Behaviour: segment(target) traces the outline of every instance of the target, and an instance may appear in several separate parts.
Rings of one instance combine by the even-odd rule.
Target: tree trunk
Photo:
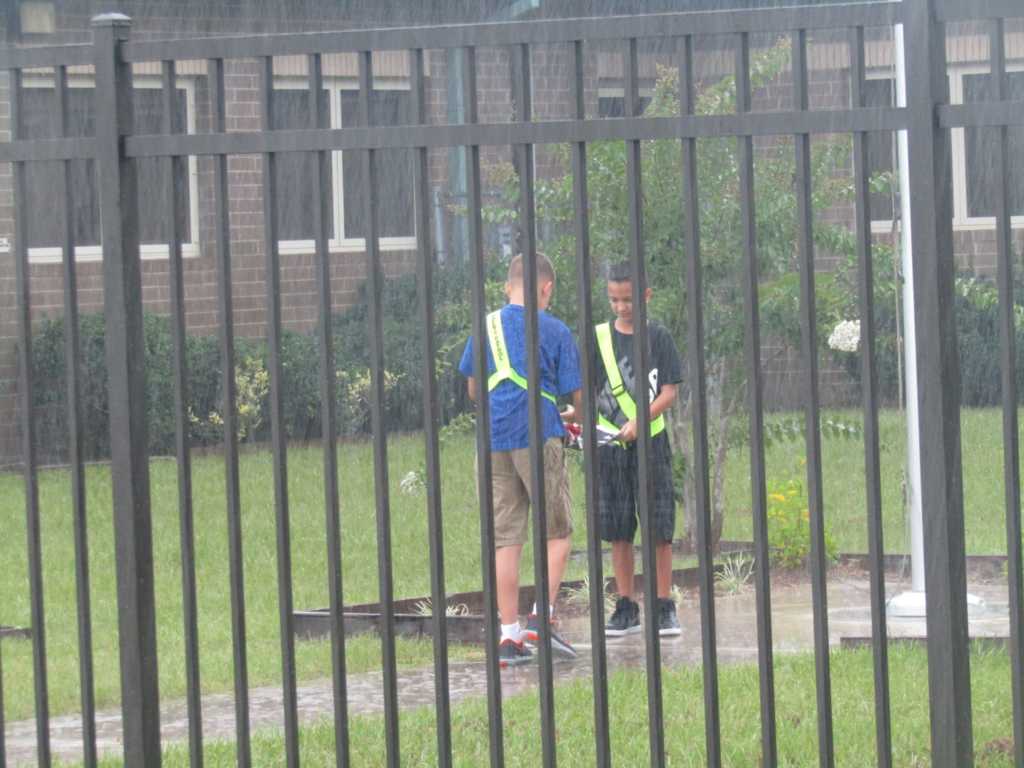
[[[725,503],[724,496],[725,464],[728,447],[728,429],[736,404],[728,399],[725,393],[729,368],[726,361],[720,360],[709,365],[707,370],[708,448],[711,518],[709,536],[713,552],[717,552],[724,525]],[[692,425],[693,399],[692,390],[684,404],[675,408],[677,412],[672,433],[674,440],[674,450],[680,451],[685,463],[682,496],[684,507],[685,535],[691,547],[695,548],[697,541],[697,524],[696,487],[693,471],[696,463],[694,434]]]

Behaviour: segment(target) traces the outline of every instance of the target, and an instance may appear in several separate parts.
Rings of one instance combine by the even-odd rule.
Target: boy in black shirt
[[[634,600],[634,538],[638,521],[636,499],[638,486],[636,404],[636,385],[633,361],[633,314],[631,270],[627,263],[609,268],[607,290],[615,321],[596,326],[596,388],[599,434],[605,439],[598,449],[599,469],[599,526],[602,539],[611,542],[613,567],[619,599],[606,627],[606,635],[615,637],[640,632],[639,607]],[[675,603],[670,598],[675,517],[671,451],[663,414],[676,399],[677,386],[682,377],[679,352],[666,328],[648,322],[649,378],[644,389],[650,400],[651,446],[648,468],[652,475],[653,493],[650,498],[652,533],[656,538],[657,602],[659,634],[666,637],[681,634]],[[648,586],[648,611],[656,606]],[[647,287],[645,301],[650,299],[651,289]]]

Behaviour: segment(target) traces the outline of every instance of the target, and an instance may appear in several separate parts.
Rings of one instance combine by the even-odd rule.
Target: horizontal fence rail
[[[499,657],[503,579],[497,558],[488,344],[488,243],[482,148],[508,148],[518,171],[514,211],[524,266],[528,476],[536,609],[539,731],[535,736],[544,766],[556,766],[560,755],[553,624],[545,620],[561,573],[551,572],[549,471],[544,453],[537,147],[567,144],[580,359],[594,750],[598,766],[615,763],[611,734],[617,727],[605,638],[593,281],[608,254],[592,252],[588,145],[618,141],[625,150],[622,221],[636,331],[631,342],[635,379],[644,384],[653,370],[646,306],[644,142],[673,140],[680,151],[678,241],[686,254],[673,288],[683,295],[702,659],[704,754],[710,767],[727,763],[716,615],[700,140],[726,138],[737,156],[738,289],[749,467],[761,762],[772,767],[787,758],[779,752],[787,721],[776,712],[757,138],[793,143],[794,257],[806,459],[817,763],[835,765],[826,529],[830,510],[823,471],[812,141],[817,134],[851,137],[852,233],[860,320],[866,531],[869,552],[876,764],[893,765],[885,584],[876,315],[868,137],[879,132],[907,131],[909,138],[924,493],[926,518],[929,696],[932,765],[968,766],[973,761],[951,192],[946,178],[950,129],[977,128],[997,133],[996,244],[999,315],[1014,756],[1024,765],[1023,588],[1009,129],[1024,126],[1024,102],[1009,99],[1005,20],[1024,16],[1018,1],[910,1],[174,40],[129,40],[130,20],[116,13],[94,19],[94,44],[0,49],[0,69],[11,70],[11,141],[0,144],[0,162],[12,163],[22,456],[38,764],[52,762],[42,530],[32,370],[32,275],[27,170],[32,163],[61,162],[64,190],[58,205],[83,759],[87,766],[103,757],[97,749],[72,163],[90,160],[99,178],[124,757],[128,765],[160,766],[160,698],[146,405],[138,171],[144,162],[160,162],[168,207],[160,212],[167,241],[185,693],[191,766],[204,764],[198,557],[189,409],[183,205],[174,188],[192,158],[207,156],[210,193],[202,228],[210,241],[222,405],[223,523],[226,529],[235,755],[240,766],[259,764],[252,720],[246,584],[274,577],[277,600],[284,763],[299,766],[303,737],[293,608],[294,551],[286,420],[285,304],[277,172],[284,153],[304,153],[311,173],[333,758],[338,766],[351,765],[342,544],[346,523],[358,510],[349,494],[351,468],[338,465],[331,178],[337,152],[353,153],[363,185],[354,203],[362,220],[384,747],[379,757],[390,767],[402,764],[387,384],[383,193],[389,180],[379,161],[389,150],[410,149],[425,463],[437,765],[458,762],[450,679],[430,149],[449,149],[462,161],[449,172],[464,188],[485,648],[487,758],[493,767],[506,763],[502,660]],[[258,155],[259,236],[264,273],[275,572],[245,573],[234,275],[232,155]],[[663,694],[662,642],[658,629],[654,414],[646,396],[636,403],[636,490],[645,591],[644,678],[650,764],[664,766],[678,747],[670,742],[675,703]],[[977,20],[989,24],[991,94],[986,102],[949,104],[945,23]],[[903,24],[908,42],[908,107],[868,107],[864,30]],[[850,106],[812,109],[807,33],[836,29],[846,37]],[[732,46],[735,104],[731,114],[697,115],[696,39],[722,36]],[[789,39],[790,68],[783,71],[794,107],[754,111],[752,39],[771,33]],[[376,125],[373,52],[408,53],[411,105],[410,125]],[[679,83],[679,114],[643,117],[639,57],[645,41],[668,43]],[[623,58],[623,117],[587,117],[585,49],[590,43]],[[561,45],[568,53],[568,118],[535,120],[533,52]],[[353,53],[358,61],[357,119],[337,129],[324,102],[324,55]],[[275,129],[274,56],[305,56],[303,128]],[[481,123],[480,48],[508,48],[510,123]],[[256,60],[259,130],[229,131],[227,60]],[[189,133],[176,109],[177,62],[205,60],[208,133]],[[53,68],[56,130],[46,138],[27,137],[23,122],[26,71]],[[430,125],[426,50],[445,49],[460,87],[458,115]],[[134,135],[132,63],[160,62],[160,134]],[[69,136],[68,68],[91,65],[95,75],[95,136]],[[0,768],[8,764],[0,676]]]
[[[376,150],[412,147],[502,146],[527,143],[550,144],[584,141],[639,140],[788,135],[795,131],[812,134],[906,129],[904,110],[895,108],[866,108],[858,110],[834,110],[815,112],[772,112],[737,115],[711,115],[687,117],[649,117],[555,120],[542,122],[459,125],[403,126],[307,130],[301,129],[223,134],[185,134],[130,136],[125,139],[126,155],[133,158],[199,155],[249,154],[293,151]],[[90,138],[14,142],[0,146],[0,161],[59,160],[92,157],[95,143]],[[993,125],[1013,123],[1012,106],[993,105],[991,121]]]
[[[333,53],[424,48],[439,49],[527,44],[536,45],[590,41],[677,37],[684,35],[722,35],[743,33],[788,32],[794,29],[829,29],[857,26],[887,26],[901,22],[904,12],[900,3],[884,2],[825,7],[799,7],[768,10],[722,11],[624,16],[595,19],[589,18],[405,28],[358,30],[338,32],[134,42],[123,47],[126,61],[153,61],[169,58],[194,59],[214,57],[232,58],[321,53]],[[0,68],[6,68],[5,60],[0,57]]]

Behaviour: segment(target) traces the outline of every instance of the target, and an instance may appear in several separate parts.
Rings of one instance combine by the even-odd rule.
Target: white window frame
[[[360,253],[366,250],[365,238],[344,238],[344,181],[342,151],[331,151],[334,230],[328,244],[329,253]],[[341,91],[358,91],[359,86],[356,77],[323,77],[324,90],[328,91],[328,112],[332,129],[342,127]],[[402,251],[415,250],[417,246],[416,231],[407,236],[379,237],[379,246],[382,251]],[[280,240],[278,244],[279,253],[283,255],[307,255],[315,253],[315,242],[311,239],[297,240]],[[309,90],[308,79],[303,76],[274,76],[274,90]],[[374,77],[373,90],[389,90],[410,91],[410,81],[403,77]]]
[[[609,78],[608,79],[602,78],[597,90],[597,98],[625,98],[625,87],[621,79]],[[638,98],[646,98],[653,100],[656,84],[654,80],[646,78],[638,80]]]
[[[966,133],[966,128],[951,128],[952,171],[954,223],[954,228],[959,231],[981,231],[994,229],[996,225],[996,216],[970,216],[968,207]],[[989,63],[955,65],[950,71],[950,104],[964,104],[963,79],[965,75],[991,74]],[[1024,72],[1024,61],[1007,61],[1006,67],[1007,73]],[[1012,215],[1010,223],[1013,229],[1024,229],[1024,215]]]
[[[188,156],[189,214],[191,241],[182,244],[182,258],[196,258],[200,255],[199,238],[198,165],[196,156]],[[195,83],[193,78],[179,76],[176,80],[176,90],[184,90],[186,98],[186,132],[193,135],[196,131]],[[29,262],[33,264],[57,264],[63,262],[63,247],[33,247],[28,250]],[[169,258],[169,243],[142,243],[140,247],[140,259],[145,260],[165,260]],[[75,245],[75,262],[100,262],[103,258],[103,245]],[[53,75],[26,75],[22,87],[54,89]],[[95,78],[91,75],[72,74],[68,76],[67,88],[95,89]],[[133,86],[138,89],[162,89],[161,78],[154,75],[134,75]]]
[[[953,216],[952,224],[955,231],[964,232],[993,230],[997,221],[994,216],[970,216],[968,211],[966,129],[961,127],[951,129]],[[963,79],[965,75],[990,74],[988,63],[954,64],[949,70],[949,96],[951,104],[964,104]],[[893,222],[889,220],[872,219],[871,228],[873,233],[884,234],[891,232]],[[894,79],[894,72],[886,69],[879,69],[866,73],[866,79]],[[1007,62],[1007,72],[1024,72],[1024,61]],[[1011,228],[1024,230],[1024,215],[1012,215]]]

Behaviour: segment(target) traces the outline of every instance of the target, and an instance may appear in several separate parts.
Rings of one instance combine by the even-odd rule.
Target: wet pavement
[[[772,640],[777,653],[807,652],[813,648],[813,613],[809,583],[772,583]],[[830,646],[837,647],[843,638],[863,638],[871,636],[870,597],[865,573],[830,573],[828,588]],[[718,659],[724,663],[757,660],[755,596],[752,586],[735,595],[718,594],[716,605]],[[661,650],[663,665],[692,665],[701,663],[700,605],[696,590],[684,592],[679,608],[683,632],[680,637],[662,639]],[[1006,637],[1008,632],[1006,584],[994,583],[970,583],[970,592],[985,602],[983,609],[971,612],[970,637]],[[560,621],[563,634],[578,646],[580,660],[554,664],[558,681],[590,677],[589,617],[571,614],[570,607]],[[203,728],[205,741],[230,740],[235,736],[233,698],[229,693],[203,696]],[[380,673],[352,674],[347,681],[349,714],[371,714],[383,711]],[[282,729],[281,690],[276,685],[250,689],[252,731]],[[309,723],[333,716],[332,684],[329,679],[300,684],[298,691],[300,722]],[[401,708],[432,706],[434,699],[433,670],[429,668],[400,672],[398,688]],[[7,763],[12,766],[35,765],[35,720],[6,723]],[[450,665],[451,702],[486,694],[485,668],[482,662],[455,662]],[[56,758],[71,761],[81,759],[81,727],[78,715],[51,718],[52,751]],[[645,661],[644,637],[640,634],[606,642],[609,668],[642,667]],[[104,710],[97,715],[97,744],[100,755],[115,756],[121,753],[121,719],[119,710]],[[161,708],[161,730],[164,743],[187,742],[188,726],[184,700],[165,703]],[[537,685],[536,666],[532,665],[502,672],[503,695],[508,696],[528,691]],[[889,638],[923,637],[926,631],[922,620],[888,619]],[[907,585],[894,581],[887,583],[886,595],[895,595]]]

